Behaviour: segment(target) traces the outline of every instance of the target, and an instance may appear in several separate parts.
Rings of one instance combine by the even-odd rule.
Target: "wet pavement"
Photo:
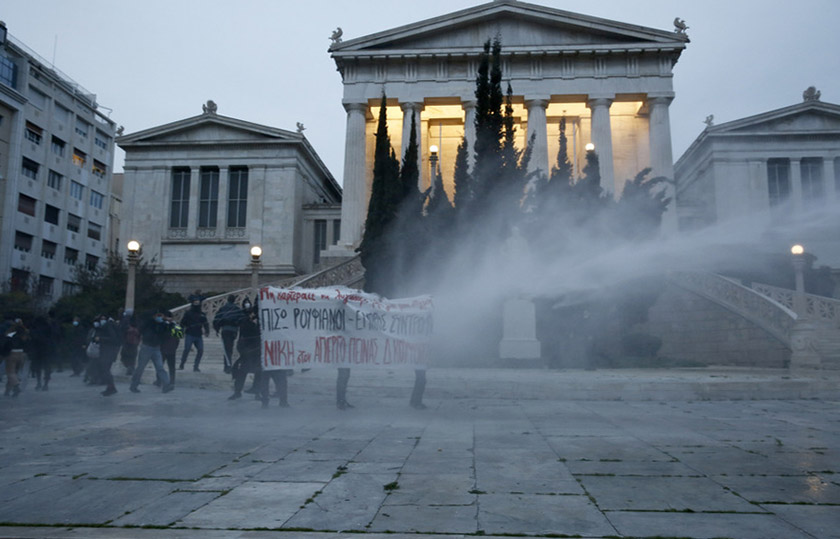
[[[0,537],[236,537],[355,538],[502,536],[751,538],[759,539],[840,538],[840,373],[791,374],[787,372],[726,369],[567,371],[500,369],[430,369],[424,411],[407,406],[414,373],[353,371],[347,397],[356,407],[342,412],[335,408],[335,371],[299,372],[289,379],[290,408],[280,408],[275,399],[266,410],[249,395],[229,402],[230,382],[213,364],[202,365],[203,372],[179,371],[176,390],[165,395],[146,382],[138,395],[128,392],[126,377],[120,377],[119,394],[108,398],[65,373],[55,373],[49,392],[34,392],[31,383],[18,398],[0,398]]]

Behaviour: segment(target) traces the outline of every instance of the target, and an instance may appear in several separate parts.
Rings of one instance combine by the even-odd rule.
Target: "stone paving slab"
[[[56,375],[49,393],[24,392],[18,399],[0,399],[0,537],[288,537],[317,539],[343,537],[462,537],[480,534],[577,536],[582,537],[811,538],[836,537],[840,524],[840,405],[837,400],[775,399],[768,388],[781,388],[777,397],[791,394],[783,376],[725,371],[718,380],[760,400],[691,400],[691,386],[716,383],[710,372],[564,372],[489,369],[475,372],[459,369],[430,375],[425,412],[407,407],[411,376],[353,373],[348,397],[357,407],[344,412],[334,409],[334,373],[295,375],[290,382],[291,408],[262,408],[253,399],[227,400],[228,388],[180,386],[172,393],[122,391],[106,399],[95,390]],[[616,389],[622,397],[659,383],[690,390],[674,400],[616,400]],[[577,385],[590,391],[587,398],[552,389],[550,384]],[[840,386],[830,372],[815,387]],[[807,379],[789,380],[798,388]]]

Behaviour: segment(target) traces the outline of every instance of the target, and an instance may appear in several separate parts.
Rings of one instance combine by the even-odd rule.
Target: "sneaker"
[[[427,409],[427,406],[421,402],[422,403],[415,403],[417,404],[412,403],[411,406],[412,407],[418,410],[423,410]]]
[[[201,372],[199,368],[198,367],[194,367],[193,370],[193,372]]]
[[[225,374],[230,374],[231,372],[231,367],[226,365],[225,365],[223,370]]]
[[[355,407],[345,400],[336,404],[339,410],[351,409]]]
[[[233,400],[240,399],[241,397],[241,393],[237,393],[239,392],[235,393],[229,397],[228,396],[228,400]]]
[[[142,392],[136,387],[131,385],[130,390],[133,393],[138,393]]]
[[[168,384],[170,385],[165,386],[162,390],[163,393],[167,393],[173,391],[174,389],[174,385],[172,384]]]
[[[104,396],[110,396],[117,393],[117,392],[116,388],[107,388],[105,391],[101,392],[101,395]]]

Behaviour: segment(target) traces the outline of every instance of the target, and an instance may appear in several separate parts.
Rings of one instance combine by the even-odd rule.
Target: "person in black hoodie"
[[[99,357],[93,360],[97,367],[95,371],[107,387],[101,394],[104,396],[109,396],[117,393],[113,376],[111,372],[111,367],[116,358],[120,348],[120,340],[117,329],[116,324],[104,315],[99,315],[94,322],[94,335],[92,340],[99,344],[100,349],[99,353]]]
[[[231,372],[234,343],[236,340],[240,322],[244,315],[242,310],[235,304],[235,296],[232,294],[227,297],[227,303],[220,308],[214,317],[213,326],[217,336],[221,330],[221,338],[223,343],[224,357],[224,372],[229,375]]]
[[[138,388],[145,367],[150,359],[153,363],[157,376],[161,383],[163,393],[169,393],[174,387],[170,382],[169,376],[163,366],[162,356],[160,347],[170,334],[171,330],[171,323],[167,322],[162,312],[158,312],[152,315],[145,316],[141,323],[140,331],[142,339],[138,355],[137,364],[131,379],[130,391],[137,393],[141,392]]]
[[[253,373],[257,376],[261,369],[260,353],[261,341],[260,327],[256,308],[250,308],[250,301],[248,310],[243,309],[244,316],[240,319],[239,328],[239,338],[236,345],[239,356],[232,369],[234,381],[234,393],[228,400],[233,400],[241,398],[242,391],[248,374]],[[258,386],[256,379],[254,386]]]
[[[199,367],[200,362],[203,355],[203,336],[209,336],[209,323],[207,317],[201,310],[201,302],[199,298],[194,298],[191,303],[191,307],[184,314],[181,321],[181,325],[184,329],[185,333],[184,348],[181,356],[179,370],[183,370],[186,361],[193,344],[195,344],[197,352],[194,362],[193,371],[200,372]]]

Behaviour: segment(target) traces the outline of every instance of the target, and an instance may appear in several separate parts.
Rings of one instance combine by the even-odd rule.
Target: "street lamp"
[[[258,276],[260,264],[260,259],[262,254],[262,250],[260,246],[255,245],[250,248],[251,262],[251,288],[256,290],[258,282]]]
[[[805,295],[804,282],[804,269],[805,263],[804,248],[801,244],[796,244],[791,247],[792,256],[795,273],[795,291],[793,299],[793,309],[796,313],[798,317],[803,317],[807,316],[807,303]]]
[[[135,304],[135,282],[136,268],[139,258],[139,252],[141,248],[141,243],[135,240],[132,240],[127,243],[128,257],[128,272],[125,301],[125,310],[133,312]]]
[[[431,171],[430,176],[430,184],[434,185],[437,173],[438,167],[438,153],[439,149],[437,145],[432,145],[429,147],[430,155],[430,159],[429,157]]]

